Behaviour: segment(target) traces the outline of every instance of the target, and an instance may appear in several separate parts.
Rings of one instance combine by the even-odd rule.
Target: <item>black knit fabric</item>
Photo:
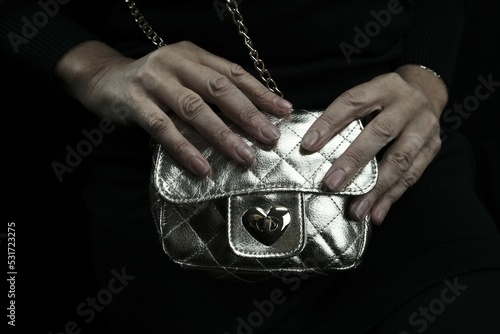
[[[362,0],[346,3],[317,1],[291,3],[286,1],[253,1],[242,5],[246,23],[262,57],[291,101],[300,106],[312,108],[323,107],[344,90],[391,70],[402,64],[415,63],[424,65],[436,71],[450,84],[469,1],[446,0],[438,1],[423,0],[417,1],[374,1]],[[102,4],[97,1],[27,1],[4,1],[0,3],[0,56],[25,66],[39,75],[55,80],[53,69],[60,56],[74,45],[89,39],[103,40],[131,57],[140,57],[154,48],[137,26],[124,2],[115,0]],[[198,1],[158,4],[153,1],[140,1],[138,5],[151,24],[168,44],[184,40],[190,40],[210,51],[242,64],[250,71],[254,71],[241,38],[236,32],[229,13],[220,5],[224,2]],[[311,84],[319,87],[304,93],[302,86]]]

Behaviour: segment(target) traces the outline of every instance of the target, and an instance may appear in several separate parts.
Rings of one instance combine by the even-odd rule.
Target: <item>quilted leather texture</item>
[[[346,188],[337,194],[322,190],[321,182],[330,165],[348,146],[362,130],[362,124],[358,121],[353,122],[337,135],[319,152],[312,154],[304,154],[300,150],[300,141],[304,133],[322,111],[295,111],[290,118],[283,120],[270,117],[281,130],[282,135],[276,147],[269,149],[260,148],[254,141],[245,139],[256,151],[256,163],[249,167],[241,167],[224,157],[189,127],[185,127],[183,132],[207,158],[212,165],[214,175],[209,179],[201,180],[183,169],[160,146],[156,146],[150,184],[151,208],[164,250],[170,259],[186,268],[198,269],[221,278],[233,277],[253,281],[266,277],[286,275],[293,272],[328,273],[333,271],[353,269],[360,264],[370,236],[370,223],[368,218],[360,223],[349,220],[345,213],[345,208],[351,196],[365,193],[373,188],[378,174],[377,163],[374,159],[361,169]],[[242,222],[242,217],[248,209],[258,207],[265,213],[277,206],[287,208],[291,217],[291,223],[278,240],[271,245],[264,245],[249,234]],[[240,133],[237,127],[233,126],[235,132]]]
[[[360,121],[354,121],[338,134],[321,151],[311,154],[306,154],[300,150],[301,139],[314,120],[320,115],[322,111],[311,111],[297,110],[286,119],[279,119],[269,116],[281,131],[281,137],[276,146],[271,149],[262,149],[256,142],[246,139],[239,128],[232,126],[233,131],[241,135],[248,144],[253,147],[256,153],[256,163],[248,167],[240,166],[218,152],[195,131],[183,124],[178,126],[185,129],[181,131],[207,158],[213,168],[213,173],[212,177],[201,180],[180,166],[172,157],[162,150],[158,151],[156,159],[156,169],[154,181],[157,189],[166,200],[175,203],[192,203],[239,194],[260,191],[287,191],[291,190],[322,193],[321,185],[323,178],[334,160],[339,157],[362,130],[362,125]],[[353,195],[360,195],[370,190],[375,184],[377,172],[376,160],[372,160],[360,170],[354,179],[338,194]]]

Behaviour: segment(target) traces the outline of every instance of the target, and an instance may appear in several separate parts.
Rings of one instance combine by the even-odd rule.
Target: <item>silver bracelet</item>
[[[441,75],[437,73],[437,72],[430,68],[423,65],[418,64],[418,66],[430,72],[435,76],[442,79]]]
[[[432,69],[426,66],[419,64],[414,64],[417,65],[421,68],[426,70],[433,74],[433,75],[441,80],[441,81],[445,86],[448,91],[448,86],[445,81],[440,74],[435,71]]]

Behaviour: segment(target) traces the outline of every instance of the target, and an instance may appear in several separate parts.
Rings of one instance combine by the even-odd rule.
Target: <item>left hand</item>
[[[309,151],[317,151],[345,126],[355,119],[367,117],[372,119],[348,148],[332,165],[325,177],[324,184],[333,191],[339,191],[351,180],[357,171],[365,165],[382,149],[389,144],[379,164],[379,178],[374,188],[367,194],[354,198],[350,203],[349,212],[353,219],[360,221],[369,214],[374,224],[381,224],[393,203],[401,197],[406,190],[416,182],[433,159],[441,147],[439,119],[448,99],[447,89],[443,81],[429,71],[416,65],[404,65],[392,73],[384,74],[345,92],[332,102],[319,119],[312,125],[303,138],[302,147]]]

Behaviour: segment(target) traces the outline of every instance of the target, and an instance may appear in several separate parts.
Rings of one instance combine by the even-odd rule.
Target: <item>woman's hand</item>
[[[209,106],[208,103],[218,106],[223,113],[240,126],[252,137],[264,144],[271,145],[279,139],[280,135],[279,131],[259,110],[271,113],[277,116],[284,116],[291,111],[292,105],[287,101],[269,91],[265,86],[239,66],[204,50],[189,42],[181,42],[160,48],[137,60],[125,57],[105,44],[95,41],[88,41],[76,46],[65,54],[56,66],[56,74],[61,80],[63,86],[69,94],[81,102],[85,107],[101,117],[105,117],[120,125],[137,124],[151,135],[187,169],[195,174],[202,176],[209,174],[212,168],[203,155],[180,133],[166,113],[173,112],[196,129],[222,152],[241,164],[248,165],[254,161],[255,155],[251,148],[239,137],[230,130]]]
[[[350,216],[359,221],[369,214],[375,224],[381,224],[392,204],[401,197],[404,192],[417,181],[438,152],[441,144],[440,137],[439,119],[447,101],[447,90],[443,81],[429,71],[416,65],[406,65],[401,67],[394,73],[379,76],[370,81],[348,90],[331,103],[322,116],[313,124],[304,137],[302,143],[303,148],[309,151],[316,151],[326,144],[333,136],[354,119],[367,117],[371,119],[359,136],[335,162],[324,178],[325,186],[334,191],[340,190],[353,178],[354,174],[388,144],[379,165],[379,178],[374,188],[368,193],[353,199],[349,208]]]

